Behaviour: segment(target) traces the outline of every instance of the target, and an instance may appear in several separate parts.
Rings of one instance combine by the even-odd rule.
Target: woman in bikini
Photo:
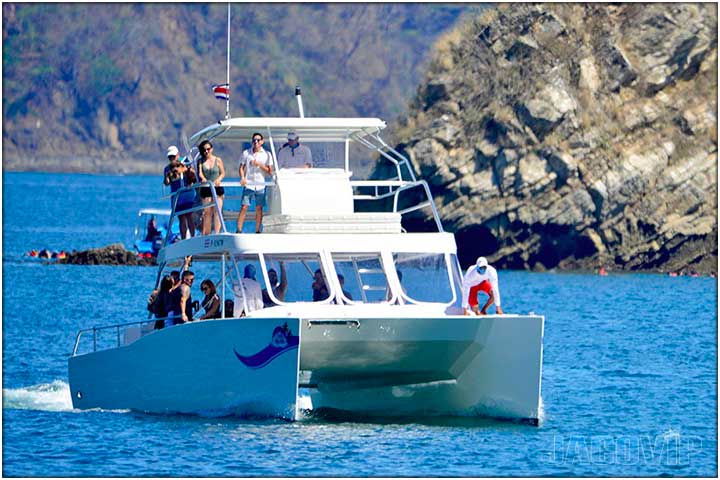
[[[213,147],[209,140],[205,140],[199,144],[198,148],[202,157],[198,171],[199,177],[201,182],[211,182],[215,187],[218,203],[216,208],[207,208],[203,210],[203,214],[202,231],[203,235],[208,235],[212,230],[217,235],[220,231],[221,224],[218,212],[222,211],[224,196],[224,188],[220,186],[225,176],[225,171],[223,162],[221,158],[212,154]],[[212,202],[212,195],[210,187],[201,187],[198,191],[204,205],[208,204]]]

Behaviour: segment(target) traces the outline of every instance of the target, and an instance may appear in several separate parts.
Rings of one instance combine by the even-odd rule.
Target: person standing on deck
[[[262,221],[263,211],[266,201],[266,189],[264,183],[267,177],[272,176],[272,161],[271,154],[263,148],[264,138],[259,132],[252,135],[252,144],[251,148],[243,151],[242,157],[239,164],[239,174],[241,178],[241,185],[244,187],[242,195],[240,212],[238,216],[236,233],[242,233],[243,225],[245,220],[246,214],[252,200],[255,200],[256,216],[255,220],[256,228],[256,233],[260,233]],[[247,185],[249,181],[252,185]]]
[[[311,168],[313,165],[311,150],[306,146],[300,144],[298,135],[294,132],[289,132],[287,136],[288,142],[278,151],[278,168]]]
[[[179,150],[174,144],[168,147],[167,153],[168,163],[164,168],[163,174],[164,180],[163,180],[165,185],[169,185],[173,179],[173,169],[180,164],[179,155]]]
[[[175,323],[184,323],[189,321],[193,321],[192,310],[192,305],[191,288],[194,281],[194,272],[187,270],[182,273],[182,278],[180,286],[175,289],[178,300],[176,313],[180,313],[180,319]]]
[[[495,268],[489,265],[486,257],[479,257],[475,265],[471,266],[467,271],[464,277],[462,287],[463,292],[462,295],[464,313],[468,315],[468,307],[470,307],[475,314],[482,315],[487,314],[487,309],[494,303],[496,307],[496,313],[502,315],[502,311],[497,272]],[[477,296],[481,290],[488,295],[488,300],[480,310]]]
[[[170,178],[170,188],[172,193],[175,194],[171,199],[171,208],[174,204],[176,215],[179,211],[187,213],[179,213],[179,229],[180,239],[189,238],[195,236],[195,226],[192,217],[192,212],[186,212],[188,210],[192,208],[195,197],[195,190],[182,190],[186,187],[189,187],[197,181],[194,171],[188,169],[189,162],[180,162],[171,169]]]
[[[210,141],[205,140],[197,146],[201,155],[201,162],[198,169],[199,178],[201,183],[210,182],[214,186],[218,204],[214,207],[207,207],[203,209],[202,234],[209,235],[213,229],[216,235],[220,232],[221,225],[220,216],[222,211],[224,196],[224,188],[220,186],[225,176],[224,164],[221,158],[212,154],[213,146]],[[204,205],[208,205],[213,201],[211,188],[209,186],[199,188],[199,195]]]

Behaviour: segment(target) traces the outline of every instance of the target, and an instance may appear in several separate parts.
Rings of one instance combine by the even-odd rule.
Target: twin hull
[[[498,316],[448,316],[440,318],[378,318],[338,319],[257,318],[227,319],[189,323],[150,333],[125,346],[71,357],[69,361],[70,387],[74,408],[132,409],[146,412],[215,415],[265,416],[296,419],[298,388],[308,388],[312,409],[329,408],[373,415],[472,415],[539,420],[542,354],[543,316]]]

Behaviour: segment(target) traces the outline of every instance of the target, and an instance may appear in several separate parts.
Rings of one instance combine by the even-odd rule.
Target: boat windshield
[[[393,257],[398,276],[402,286],[404,294],[409,300],[417,302],[434,302],[447,304],[454,301],[453,288],[448,270],[448,262],[445,254],[421,253],[394,253]]]
[[[358,254],[342,253],[333,253],[332,257],[335,270],[338,275],[338,281],[342,288],[342,298],[345,303],[378,303],[386,301],[392,298],[388,285],[386,274],[379,253]]]
[[[273,292],[276,299],[269,298],[274,303],[313,302],[321,302],[326,301],[330,298],[332,291],[327,280],[327,276],[322,267],[322,262],[318,253],[311,253],[303,254],[293,253],[292,255],[282,254],[276,254],[264,255],[265,265],[268,279],[264,281],[263,288],[267,288],[268,283],[273,284]],[[270,276],[277,277],[275,282],[271,281]]]
[[[345,142],[304,142],[301,137],[299,142],[300,147],[291,148],[286,139],[282,138],[280,140],[274,139],[274,146],[279,168],[287,166],[290,161],[290,165],[302,168],[302,165],[293,165],[293,160],[297,157],[304,159],[304,153],[299,152],[298,148],[306,147],[310,149],[313,168],[345,168]],[[303,163],[300,161],[295,161],[294,163]],[[268,144],[267,149],[270,149]]]

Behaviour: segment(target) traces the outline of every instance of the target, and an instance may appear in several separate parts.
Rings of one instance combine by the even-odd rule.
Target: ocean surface
[[[122,242],[129,248],[139,208],[167,206],[161,198],[160,177],[3,173],[2,312],[3,355],[2,474],[9,477],[167,476],[174,477],[273,476],[376,476],[407,477],[450,476],[717,476],[717,281],[711,278],[669,277],[657,274],[611,274],[607,278],[589,274],[498,272],[506,313],[538,313],[546,315],[542,391],[544,412],[540,426],[471,418],[305,418],[297,422],[155,415],[126,411],[73,411],[67,383],[67,359],[78,329],[144,317],[146,298],[157,274],[153,267],[72,266],[46,264],[23,256],[29,249],[78,250]]]

